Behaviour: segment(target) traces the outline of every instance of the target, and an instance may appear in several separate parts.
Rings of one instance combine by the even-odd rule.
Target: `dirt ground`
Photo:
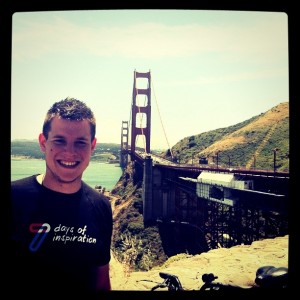
[[[267,239],[260,241],[255,241],[250,245],[241,245],[230,248],[226,248],[214,249],[204,253],[172,262],[165,268],[153,270],[146,272],[134,272],[126,274],[121,263],[116,260],[112,254],[112,258],[110,272],[111,281],[113,290],[144,291],[150,290],[155,284],[155,282],[163,282],[159,275],[160,271],[173,274],[178,276],[184,289],[189,290],[198,290],[203,284],[201,277],[203,273],[213,273],[217,276],[219,282],[247,287],[251,287],[254,283],[255,275],[257,269],[262,266],[271,265],[277,267],[288,267],[288,236],[283,237],[277,237],[273,239]]]

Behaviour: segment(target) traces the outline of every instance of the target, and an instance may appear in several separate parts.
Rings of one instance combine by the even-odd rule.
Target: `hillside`
[[[192,136],[186,137],[173,146],[171,150],[165,156],[171,158],[171,152],[173,159],[182,163],[199,163],[201,158],[207,161],[208,164],[235,168],[239,167],[246,168],[253,168],[265,170],[273,170],[274,166],[274,149],[276,152],[276,171],[289,171],[289,102],[284,102],[272,108],[266,112],[238,124],[226,128],[222,128]]]

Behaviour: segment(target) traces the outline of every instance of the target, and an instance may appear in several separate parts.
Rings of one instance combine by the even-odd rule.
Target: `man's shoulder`
[[[16,188],[21,187],[28,186],[34,183],[36,175],[32,175],[19,179],[11,181],[11,186],[12,188]]]
[[[32,176],[25,177],[11,182],[11,199],[15,207],[21,207],[27,210],[28,209],[33,206],[39,194],[39,189],[38,187],[39,185],[36,180],[36,175],[30,175]]]
[[[83,188],[85,192],[86,193],[96,198],[101,199],[107,200],[109,201],[108,197],[107,197],[102,193],[98,191],[94,188],[93,188],[87,184],[88,183],[83,182]]]

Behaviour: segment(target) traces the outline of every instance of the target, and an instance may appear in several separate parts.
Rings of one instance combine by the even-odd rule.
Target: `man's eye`
[[[65,144],[65,141],[63,140],[54,140],[53,143],[57,145],[60,145]]]
[[[88,144],[84,141],[79,141],[75,143],[79,146],[85,146]]]

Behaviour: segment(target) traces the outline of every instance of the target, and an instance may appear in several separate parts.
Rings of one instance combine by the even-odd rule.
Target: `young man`
[[[67,98],[53,104],[47,113],[39,139],[40,150],[45,154],[46,169],[45,174],[37,174],[11,183],[12,213],[12,260],[11,275],[18,292],[27,292],[31,295],[44,292],[59,296],[64,295],[95,295],[104,290],[111,290],[109,272],[110,250],[112,231],[112,212],[109,200],[82,181],[82,176],[90,161],[91,156],[96,146],[96,122],[92,111],[82,102],[73,98]]]

